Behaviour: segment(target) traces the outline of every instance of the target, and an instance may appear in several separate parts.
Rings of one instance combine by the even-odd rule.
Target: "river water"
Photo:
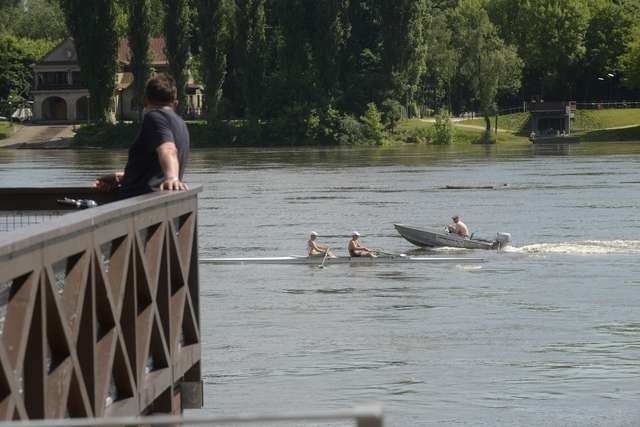
[[[335,149],[203,150],[192,153],[187,181],[205,186],[200,196],[199,231],[202,256],[268,256],[304,254],[308,232],[317,230],[321,240],[343,255],[352,228],[361,232],[363,244],[391,251],[462,257],[485,257],[483,264],[382,264],[365,266],[235,265],[225,266],[201,265],[203,360],[206,413],[220,415],[255,412],[317,411],[344,408],[360,402],[382,401],[389,426],[438,425],[601,425],[640,425],[640,144],[586,144],[567,147],[413,147],[370,149]],[[97,174],[122,166],[127,153],[94,151],[0,151],[0,181],[3,186],[44,186],[85,185]],[[499,230],[512,233],[514,246],[505,252],[453,250],[421,252],[396,234],[393,222],[441,228],[457,212],[474,232],[489,237]],[[446,190],[446,185],[492,187],[479,190]]]

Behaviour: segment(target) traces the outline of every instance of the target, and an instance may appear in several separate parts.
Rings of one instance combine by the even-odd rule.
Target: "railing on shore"
[[[324,412],[268,415],[264,414],[251,414],[229,417],[197,416],[159,416],[137,417],[118,417],[65,420],[47,420],[41,421],[0,423],[1,427],[111,427],[152,426],[157,427],[166,426],[170,427],[204,425],[208,426],[231,425],[237,426],[245,424],[260,425],[296,425],[301,426],[311,423],[315,425],[329,423],[334,426],[336,422],[351,421],[357,427],[383,427],[383,413],[381,405],[371,404],[338,411]]]
[[[183,408],[201,407],[202,399],[197,226],[197,188],[189,191],[156,193],[119,201],[89,189],[68,188],[0,189],[0,218],[5,218],[5,228],[0,235],[0,420],[14,420],[122,416],[158,413],[179,414]],[[56,202],[65,197],[96,200],[101,206],[80,211]]]

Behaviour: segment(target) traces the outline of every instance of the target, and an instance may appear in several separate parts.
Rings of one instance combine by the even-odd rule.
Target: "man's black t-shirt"
[[[189,134],[185,122],[170,108],[166,108],[151,110],[145,114],[141,129],[135,141],[129,150],[128,159],[119,191],[120,197],[130,197],[158,190],[165,177],[160,165],[156,149],[165,142],[174,142],[178,152],[179,170],[179,177],[182,181],[189,152]]]

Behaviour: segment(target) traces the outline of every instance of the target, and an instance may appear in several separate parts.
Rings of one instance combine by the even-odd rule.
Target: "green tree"
[[[346,44],[351,32],[351,25],[348,13],[349,0],[319,0],[307,3],[307,9],[306,13],[309,18],[309,42],[311,47],[312,61],[310,65],[315,68],[317,97],[324,107],[332,103],[342,95],[341,78]]]
[[[389,81],[389,87],[392,91],[392,96],[401,101],[406,105],[413,101],[420,82],[426,70],[426,34],[429,5],[429,0],[381,0],[380,18],[382,22],[382,31],[383,43],[382,58],[385,74]]]
[[[118,37],[116,30],[116,8],[114,0],[95,0],[90,2],[85,0],[59,0],[65,15],[67,26],[74,40],[83,79],[87,84],[90,95],[90,110],[92,114],[92,119],[98,122],[104,122],[109,120],[109,113],[114,93]]]
[[[152,37],[160,37],[164,36],[164,29],[165,15],[164,0],[150,0],[150,8],[149,12],[150,16],[150,33]]]
[[[485,119],[486,131],[485,140],[489,141],[491,126],[490,117],[497,113],[496,98],[500,91],[509,92],[515,92],[520,86],[520,79],[522,67],[522,62],[518,56],[515,47],[507,45],[499,36],[480,0],[462,0],[452,15],[452,27],[454,31],[454,45],[459,46],[464,46],[460,56],[459,72],[462,81],[468,87],[474,103]]]
[[[33,79],[33,71],[30,65],[39,60],[54,47],[55,42],[46,40],[36,40],[20,38],[5,34],[0,36],[0,115],[7,115],[13,112],[11,107],[27,99]]]
[[[66,37],[68,33],[65,25],[63,13],[57,0],[30,0],[24,4],[17,4],[23,2],[10,2],[5,6],[0,8],[0,32],[5,32],[23,38],[56,40],[60,40]]]
[[[547,94],[555,99],[571,96],[575,88],[575,68],[581,61],[585,53],[585,34],[590,16],[589,0],[488,0],[488,9],[493,21],[498,28],[499,34],[508,44],[516,46],[519,56],[524,60],[523,81],[525,95],[538,95],[543,97]]]
[[[386,78],[383,65],[382,56],[383,43],[382,38],[382,25],[380,17],[380,1],[351,1],[348,10],[348,17],[350,24],[350,36],[346,42],[342,71],[342,87],[343,95],[338,105],[345,111],[356,116],[361,115],[366,109],[369,102],[380,102],[388,95],[386,89],[389,84],[390,78]]]
[[[585,46],[586,52],[583,63],[579,68],[580,73],[575,74],[582,77],[582,82],[584,98],[589,99],[591,94],[598,93],[599,88],[601,93],[605,86],[598,83],[598,78],[613,76],[614,81],[608,83],[613,84],[618,81],[622,70],[622,59],[631,40],[633,27],[638,17],[638,13],[630,10],[629,6],[622,3],[608,2],[594,10],[586,31],[585,40]],[[594,89],[593,84],[598,84]]]
[[[452,106],[451,96],[459,58],[455,48],[452,44],[452,32],[448,27],[447,18],[445,14],[436,10],[429,23],[426,39],[427,37],[428,54],[426,58],[426,72],[423,80],[421,97],[423,102],[432,106],[436,111],[445,105],[450,112]]]
[[[146,83],[150,76],[151,72],[149,45],[149,41],[151,28],[150,9],[150,0],[129,0],[129,46],[131,50],[131,70],[133,75],[134,99],[136,99],[138,111],[138,120],[142,120],[142,105],[141,101],[143,97]]]
[[[164,24],[166,43],[166,53],[172,77],[175,79],[178,94],[179,110],[183,112],[186,105],[186,87],[190,54],[191,26],[191,13],[188,0],[165,0],[165,15]]]
[[[270,42],[272,51],[269,63],[270,71],[267,77],[268,96],[270,101],[269,109],[264,112],[269,122],[270,132],[280,139],[296,143],[304,142],[314,132],[308,132],[308,127],[316,122],[321,103],[319,97],[326,94],[320,94],[317,72],[314,62],[314,54],[311,40],[313,33],[312,17],[307,2],[300,0],[282,0],[271,3],[271,18],[269,23],[272,27]]]
[[[625,76],[624,83],[626,87],[634,89],[640,89],[640,25],[636,24],[633,28],[627,44],[627,50],[621,57],[621,68]]]
[[[244,114],[248,121],[250,127],[254,132],[258,131],[259,116],[262,110],[266,60],[266,37],[265,28],[266,24],[265,7],[265,0],[237,0],[236,44],[239,55],[239,67],[242,97],[244,104]]]
[[[9,103],[14,103],[26,97],[31,83],[31,73],[29,67],[29,58],[25,51],[19,45],[18,39],[9,35],[0,35],[0,114],[4,115],[8,115],[12,112]]]
[[[222,87],[224,83],[226,72],[226,60],[231,28],[231,21],[233,14],[232,5],[229,0],[195,0],[198,17],[200,35],[202,68],[205,87],[205,104],[208,123],[212,127],[218,125],[221,119],[221,105]]]
[[[384,129],[382,121],[382,116],[375,104],[376,103],[369,103],[364,114],[360,119],[363,124],[363,132],[368,141],[376,145],[380,145],[384,143],[385,139]]]

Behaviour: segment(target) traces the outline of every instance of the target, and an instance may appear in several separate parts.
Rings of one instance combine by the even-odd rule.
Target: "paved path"
[[[471,129],[484,130],[487,128],[483,125],[479,125],[465,124],[461,122],[469,119],[455,118],[451,118],[451,121],[455,127],[466,128]],[[419,120],[426,122],[435,123],[435,119],[431,118],[421,119]],[[498,132],[511,132],[505,129],[498,128]],[[492,132],[495,130],[492,128]]]
[[[26,124],[14,134],[7,138],[0,140],[0,148],[66,148],[70,143],[71,138],[73,138],[74,134],[72,125],[50,125]]]

